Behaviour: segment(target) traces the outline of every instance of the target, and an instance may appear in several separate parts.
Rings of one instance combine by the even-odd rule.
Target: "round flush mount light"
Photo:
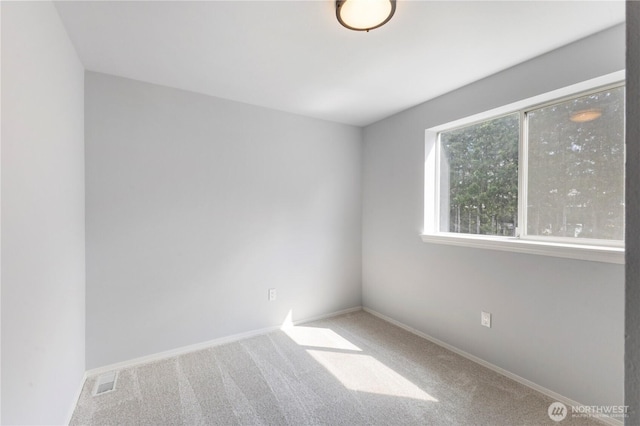
[[[602,110],[598,108],[588,109],[577,111],[571,114],[570,119],[573,122],[580,123],[589,122],[598,119],[602,114]]]
[[[336,0],[336,16],[341,25],[349,29],[357,31],[368,31],[380,27],[389,21],[395,13],[396,5],[396,0]]]

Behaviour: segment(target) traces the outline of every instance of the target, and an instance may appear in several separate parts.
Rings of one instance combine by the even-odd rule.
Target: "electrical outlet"
[[[481,325],[486,327],[491,328],[491,313],[486,312],[482,311],[481,314]]]
[[[268,291],[268,300],[271,301],[275,301],[277,296],[276,289],[274,288],[270,288]]]

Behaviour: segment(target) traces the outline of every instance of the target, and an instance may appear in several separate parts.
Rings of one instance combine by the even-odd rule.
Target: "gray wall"
[[[627,147],[626,190],[627,201],[626,206],[626,259],[625,358],[625,404],[629,406],[629,416],[625,424],[634,425],[640,424],[640,261],[640,174],[640,12],[640,3],[636,1],[627,1],[627,127],[626,131]]]
[[[2,424],[61,424],[65,422],[79,388],[85,368],[84,168],[83,91],[84,70],[69,40],[53,5],[48,2],[2,2],[2,159],[1,164],[2,222],[1,287],[2,387]]]
[[[361,305],[361,171],[362,137],[360,128],[326,122],[159,86],[91,72],[86,74],[87,306],[87,365],[92,368],[226,336],[281,324],[291,309],[294,321]],[[269,287],[277,288],[277,301],[268,302],[267,293]]]
[[[427,128],[625,68],[625,28],[618,26],[547,54],[366,127],[364,133],[363,188],[363,305],[368,307],[580,403],[602,405],[623,403],[624,305],[624,267],[618,265],[423,243],[419,237],[423,227],[424,133]],[[493,312],[493,329],[482,328],[480,324],[480,310]]]

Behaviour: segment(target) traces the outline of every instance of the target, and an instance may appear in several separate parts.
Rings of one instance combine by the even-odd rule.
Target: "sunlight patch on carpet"
[[[296,343],[301,346],[321,348],[335,349],[361,352],[361,349],[330,329],[313,327],[296,326],[289,328],[283,328],[283,331]]]
[[[344,353],[309,349],[308,353],[342,383],[345,387],[352,390],[396,397],[402,397],[434,402],[439,401],[402,376],[373,357],[368,355],[353,353]]]

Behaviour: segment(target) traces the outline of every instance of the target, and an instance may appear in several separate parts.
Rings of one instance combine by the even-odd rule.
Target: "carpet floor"
[[[365,312],[361,311],[285,329],[255,337],[121,370],[114,391],[92,397],[96,377],[87,378],[70,425],[409,425],[596,425],[600,423],[590,419],[572,417],[570,413],[560,424],[548,417],[548,409],[553,400],[544,395]]]

